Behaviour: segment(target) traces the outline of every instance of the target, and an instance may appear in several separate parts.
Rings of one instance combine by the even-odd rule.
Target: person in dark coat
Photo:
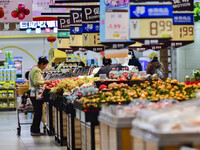
[[[132,57],[129,61],[128,65],[130,66],[134,66],[138,67],[138,70],[141,71],[142,71],[142,67],[139,61],[136,57],[133,50],[129,49],[130,52],[132,52]]]
[[[107,78],[109,78],[109,72],[114,68],[118,68],[120,71],[122,69],[122,65],[120,64],[112,64],[112,60],[110,59],[106,59],[104,56],[103,58],[103,63],[104,67],[103,65],[99,70],[94,76],[95,77],[99,77],[100,74],[106,74]]]

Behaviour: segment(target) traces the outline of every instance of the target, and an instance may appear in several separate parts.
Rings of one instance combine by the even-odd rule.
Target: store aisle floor
[[[66,147],[60,147],[54,140],[54,136],[46,136],[32,137],[30,134],[30,125],[23,125],[22,128],[21,132],[21,136],[17,136],[17,129],[16,131],[17,125],[17,117],[16,112],[0,112],[0,149],[3,150],[65,150],[68,148]],[[22,114],[20,117],[21,117],[23,122],[26,121],[26,122],[29,121],[30,123],[30,114],[26,116]]]

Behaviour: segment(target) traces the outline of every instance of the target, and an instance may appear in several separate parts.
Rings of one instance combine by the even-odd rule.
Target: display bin
[[[50,93],[45,97],[46,101],[45,99],[46,103],[46,118],[47,122],[46,126],[48,135],[54,135],[54,122],[55,118],[54,117],[53,104],[53,100],[55,100],[55,93]]]
[[[66,127],[67,129],[66,117],[67,119],[66,114],[63,110],[63,105],[62,107],[63,101],[63,97],[56,97],[54,101],[53,102],[54,109],[53,107],[54,111],[55,109],[54,113],[55,123],[54,121],[55,129],[55,140],[59,143],[60,143],[61,146],[66,145],[67,138]]]
[[[69,150],[80,150],[81,148],[81,132],[80,121],[76,118],[75,117],[75,112],[74,105],[70,102],[67,101],[66,97],[64,97],[63,106],[63,110],[66,112],[67,116],[67,146]]]
[[[143,130],[139,128],[134,128],[131,130],[132,140],[132,150],[179,150],[183,147],[190,147],[196,149],[200,149],[200,134],[198,133],[171,133],[165,134],[151,133],[153,132]]]
[[[100,123],[101,139],[101,150],[131,150],[131,133],[132,124],[131,123],[134,118],[134,117],[125,118],[121,118],[111,115],[102,112],[101,111],[98,119]]]
[[[98,119],[98,117],[100,109],[96,109],[92,110],[86,109],[88,110],[80,108],[80,103],[79,105],[77,101],[74,102],[74,106],[76,113],[76,117],[79,121],[81,125],[81,149],[84,150],[100,150],[100,129]]]

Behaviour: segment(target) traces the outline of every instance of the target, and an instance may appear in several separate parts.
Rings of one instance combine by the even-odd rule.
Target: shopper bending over
[[[48,84],[52,82],[48,80],[44,81],[44,79],[42,75],[42,71],[46,68],[48,63],[49,63],[46,57],[40,57],[38,63],[38,65],[33,67],[29,74],[29,90],[39,87],[43,87],[45,83],[46,84]],[[34,108],[34,116],[31,128],[31,135],[34,136],[38,136],[43,134],[40,131],[40,124],[42,116],[42,107],[43,101],[41,100],[36,100],[36,97],[32,96],[34,97],[30,97]]]
[[[158,54],[155,52],[153,52],[149,54],[149,58],[152,60],[148,63],[147,68],[146,70],[147,74],[152,74],[150,75],[157,74],[160,79],[165,80],[165,74],[164,70],[165,72],[164,66],[158,59]]]

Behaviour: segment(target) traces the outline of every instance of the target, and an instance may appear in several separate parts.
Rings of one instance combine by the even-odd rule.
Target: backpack
[[[156,73],[160,79],[164,80],[165,79],[165,75],[164,71],[161,67],[161,64],[159,64],[155,71],[155,75]]]

